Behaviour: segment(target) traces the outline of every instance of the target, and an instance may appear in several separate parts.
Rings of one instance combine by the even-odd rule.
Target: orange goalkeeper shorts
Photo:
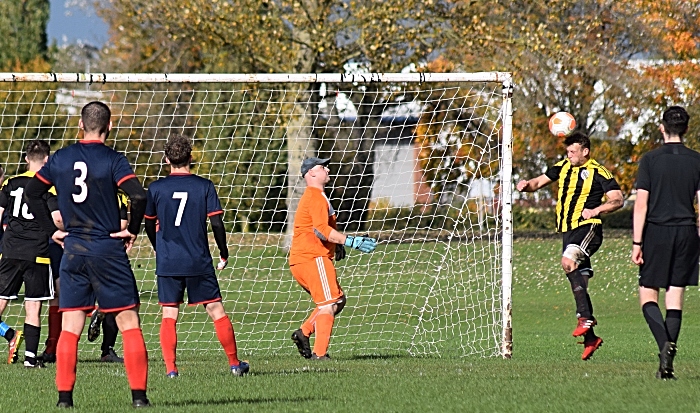
[[[312,297],[317,306],[322,306],[335,303],[343,296],[343,292],[337,281],[336,275],[336,271],[331,260],[327,257],[317,257],[314,260],[294,265],[290,267],[292,274],[297,281]]]

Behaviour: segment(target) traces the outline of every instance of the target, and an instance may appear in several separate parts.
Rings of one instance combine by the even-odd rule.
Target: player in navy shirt
[[[187,289],[189,305],[203,305],[214,323],[217,336],[228,358],[230,369],[234,375],[240,376],[248,372],[249,364],[238,359],[235,336],[231,322],[225,311],[209,248],[207,229],[207,217],[211,221],[212,229],[221,256],[216,268],[221,271],[227,265],[228,254],[225,231],[222,219],[223,211],[213,183],[209,180],[190,173],[191,152],[192,148],[189,138],[179,135],[171,135],[164,148],[166,161],[171,167],[170,175],[153,182],[148,188],[146,212],[146,232],[156,252],[156,269],[159,302],[163,309],[163,317],[160,332],[161,347],[168,377],[177,377],[176,354],[177,341],[176,324],[180,305]]]
[[[58,407],[73,407],[73,389],[75,385],[78,341],[83,330],[87,313],[93,310],[97,299],[103,312],[117,312],[116,320],[123,337],[126,373],[132,393],[133,407],[149,406],[146,394],[148,364],[147,353],[138,316],[139,297],[135,279],[126,253],[131,247],[140,229],[145,207],[145,193],[125,156],[104,145],[111,128],[111,112],[103,102],[90,102],[82,108],[79,126],[84,132],[84,138],[79,142],[57,151],[28,184],[25,193],[30,209],[45,230],[55,241],[64,245],[64,254],[60,268],[61,291],[59,305],[63,318],[62,330],[57,346],[56,384],[59,394]],[[41,197],[52,184],[56,187],[58,204],[65,230],[58,230],[49,216],[46,204]],[[117,197],[117,189],[122,189],[131,200],[131,217],[127,230],[120,230],[120,215]]]

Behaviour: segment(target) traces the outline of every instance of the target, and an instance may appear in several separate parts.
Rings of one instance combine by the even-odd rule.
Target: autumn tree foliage
[[[396,71],[411,63],[427,62],[432,71],[468,71],[497,70],[515,73],[514,155],[516,178],[540,175],[549,164],[563,156],[562,140],[547,132],[547,118],[559,109],[573,113],[580,128],[594,139],[593,155],[615,173],[626,194],[632,191],[638,158],[661,141],[657,126],[661,112],[672,103],[686,105],[694,118],[685,142],[696,149],[700,147],[700,110],[695,109],[698,98],[698,44],[700,33],[700,3],[681,0],[658,1],[644,0],[556,0],[546,1],[388,0],[380,2],[365,0],[185,0],[173,3],[165,0],[102,0],[102,14],[110,24],[111,43],[106,56],[118,70],[165,72],[345,72],[348,61],[363,64],[374,72]],[[337,151],[327,136],[318,135],[311,119],[291,109],[287,112],[299,130],[314,130],[310,140],[332,157]],[[312,84],[299,91],[300,100],[314,103],[320,99]],[[420,141],[436,131],[422,130],[415,130]],[[371,175],[370,158],[358,170]],[[467,159],[460,153],[453,157],[457,164]],[[338,135],[339,142],[350,137]]]

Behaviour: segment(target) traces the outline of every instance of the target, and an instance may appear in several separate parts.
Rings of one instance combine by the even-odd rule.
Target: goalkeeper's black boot
[[[309,337],[304,335],[302,329],[297,329],[299,330],[294,331],[291,337],[298,349],[300,355],[305,358],[309,360],[312,356],[312,352],[309,341]]]
[[[105,314],[97,309],[93,311],[88,329],[88,336],[87,334],[88,341],[93,342],[100,336],[101,328],[101,324],[104,319]]]

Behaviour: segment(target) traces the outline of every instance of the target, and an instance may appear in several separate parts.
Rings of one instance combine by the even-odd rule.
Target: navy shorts
[[[49,265],[45,263],[41,263],[25,260],[2,257],[0,260],[0,298],[9,300],[16,299],[23,283],[25,286],[25,301],[43,301],[53,299],[54,295],[54,284],[49,272]]]
[[[655,288],[682,287],[698,285],[700,249],[700,240],[696,226],[663,226],[647,223],[644,230],[642,251],[644,263],[640,266],[639,279],[639,285],[644,287]]]
[[[119,257],[104,257],[64,254],[60,268],[61,293],[59,297],[59,308],[63,311],[82,310],[89,311],[95,309],[95,300],[99,302],[100,310],[104,312],[114,312],[133,308],[139,305],[139,296],[135,278],[127,256]]]
[[[200,276],[178,276],[174,277],[164,276],[158,276],[157,279],[159,304],[165,306],[174,306],[183,303],[185,290],[187,289],[188,305],[192,305],[207,304],[211,302],[221,301],[221,295],[218,281],[214,272],[209,274]]]

